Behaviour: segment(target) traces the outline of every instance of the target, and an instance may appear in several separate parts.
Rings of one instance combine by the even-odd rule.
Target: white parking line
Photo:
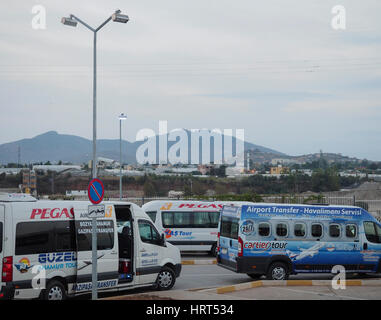
[[[214,277],[228,276],[232,276],[232,274],[230,273],[223,274],[219,273],[220,274],[213,273],[215,274],[197,274],[197,277],[201,277],[203,276],[209,277],[216,276]],[[193,274],[181,274],[181,277],[195,277],[195,275]]]
[[[281,289],[296,292],[301,293],[305,293],[319,295],[329,296],[333,297],[337,297],[346,299],[357,300],[366,300],[366,299],[354,297],[341,295],[323,293],[319,292],[314,292],[306,290],[291,289],[286,287],[276,287],[277,289]],[[273,288],[275,288],[274,286]]]

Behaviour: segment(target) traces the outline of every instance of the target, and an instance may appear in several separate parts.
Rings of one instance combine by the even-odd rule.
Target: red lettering
[[[45,208],[45,209],[42,210],[41,220],[42,219],[47,219],[50,217],[46,216],[50,213],[50,209]]]
[[[67,209],[65,207],[64,210],[63,208],[60,216],[61,218],[63,214],[65,214],[67,218],[71,219],[69,218],[71,218]]]
[[[192,208],[196,205],[194,204],[183,204],[179,205],[179,208],[187,207],[188,208]]]
[[[67,208],[63,208],[61,212],[61,208],[55,208],[51,210],[50,208],[45,208],[43,209],[33,209],[31,214],[30,219],[35,219],[39,217],[41,219],[47,219],[51,218],[52,219],[62,218],[74,219],[75,215],[74,212],[74,208],[70,208],[70,212]]]
[[[54,219],[59,217],[60,215],[60,210],[59,208],[55,208],[53,209],[52,209],[50,213],[50,217]],[[56,214],[55,212],[56,210]]]
[[[41,213],[41,209],[33,209],[32,212],[30,219],[35,219],[36,215],[40,215]]]

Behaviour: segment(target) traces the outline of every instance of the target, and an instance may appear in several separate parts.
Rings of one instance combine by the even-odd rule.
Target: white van
[[[224,205],[235,205],[254,204],[250,202],[230,201],[214,201],[216,202],[179,200],[174,201],[168,200],[156,200],[144,204],[142,208],[154,222],[158,229],[163,231],[168,242],[178,247],[182,251],[208,251],[211,255],[216,256],[217,252],[218,224],[221,210]]]
[[[2,271],[0,287],[0,298],[10,299],[41,298],[49,300],[60,300],[70,296],[90,292],[92,288],[92,232],[91,219],[87,218],[89,202],[83,201],[38,201],[29,195],[19,194],[0,194],[0,267]],[[97,252],[98,290],[121,290],[153,285],[161,291],[172,288],[181,271],[181,259],[179,249],[166,242],[165,237],[159,233],[149,217],[136,204],[125,202],[102,202],[105,206],[105,217],[97,219]]]

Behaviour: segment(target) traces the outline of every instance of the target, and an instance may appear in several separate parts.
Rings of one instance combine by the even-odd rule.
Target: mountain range
[[[16,141],[0,145],[0,164],[17,163],[20,157],[20,164],[29,163],[37,163],[50,161],[52,163],[60,161],[76,164],[87,163],[92,157],[92,140],[73,135],[60,134],[55,131],[50,131],[31,138]],[[97,139],[97,156],[117,160],[118,162],[120,155],[119,147],[120,143],[120,139]],[[124,163],[136,163],[136,151],[139,146],[145,142],[130,142],[122,139],[122,158]],[[244,151],[255,150],[266,153],[271,153],[278,156],[287,156],[278,151],[248,142],[244,142]],[[170,146],[177,142],[168,142],[168,149]],[[211,141],[211,148],[214,148],[214,143]],[[233,146],[236,144],[233,136]]]

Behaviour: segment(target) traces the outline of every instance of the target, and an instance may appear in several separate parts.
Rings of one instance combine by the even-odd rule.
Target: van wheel
[[[163,267],[159,273],[156,282],[156,286],[158,290],[167,290],[171,289],[174,285],[176,280],[176,277],[174,272],[171,268],[167,267]]]
[[[211,250],[210,249],[210,254],[214,257],[218,256],[217,255],[217,244],[215,244],[217,243],[213,244]]]
[[[287,280],[289,276],[289,271],[287,265],[282,262],[276,262],[272,264],[271,264],[269,268],[266,276],[267,280]]]
[[[64,286],[61,282],[57,280],[53,280],[48,283],[47,288],[43,291],[42,298],[45,300],[65,300],[67,296],[66,295],[66,291]]]

